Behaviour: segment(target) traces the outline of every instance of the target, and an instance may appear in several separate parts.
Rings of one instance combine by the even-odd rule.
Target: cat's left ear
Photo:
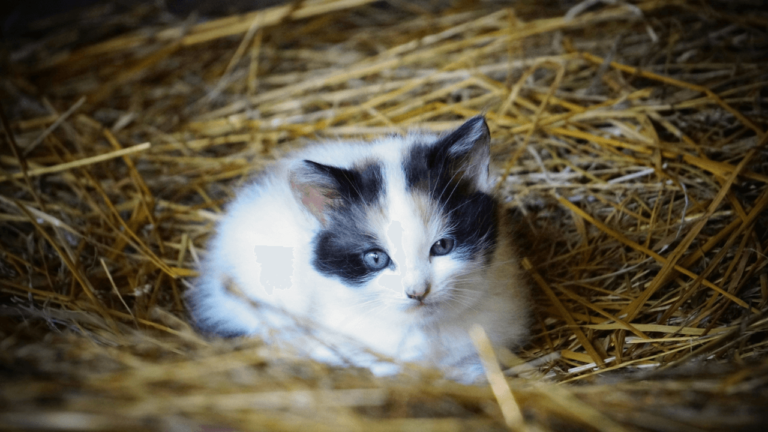
[[[460,171],[464,179],[471,181],[480,191],[487,191],[488,187],[490,156],[490,131],[483,115],[471,118],[457,129],[439,140],[438,147],[444,158],[449,161],[453,170]]]

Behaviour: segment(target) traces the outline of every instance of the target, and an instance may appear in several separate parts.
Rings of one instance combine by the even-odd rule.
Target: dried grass
[[[7,42],[2,91],[4,146],[0,154],[0,380],[0,429],[64,430],[497,430],[760,430],[768,419],[768,337],[768,242],[767,105],[768,18],[756,2],[642,1],[633,3],[585,1],[569,13],[552,2],[479,3],[466,1],[437,9],[427,1],[378,3],[367,0],[309,0],[214,20],[178,19],[148,6],[127,10],[105,6],[38,23],[39,38]],[[399,133],[415,126],[442,132],[479,113],[485,113],[492,130],[498,190],[519,213],[521,238],[538,305],[533,341],[517,354],[489,347],[481,328],[474,334],[491,386],[466,386],[444,380],[437,372],[408,366],[400,376],[382,379],[355,368],[330,368],[254,340],[207,340],[187,325],[182,295],[205,249],[205,239],[237,187],[283,153],[317,139]],[[507,368],[495,368],[494,356]]]

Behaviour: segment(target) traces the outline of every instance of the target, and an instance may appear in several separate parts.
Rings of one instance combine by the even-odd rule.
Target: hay
[[[365,0],[308,0],[217,19],[181,19],[150,6],[125,9],[106,5],[35,23],[36,38],[6,39],[2,84],[4,145],[0,155],[0,380],[0,429],[69,430],[391,430],[680,430],[760,429],[768,419],[764,409],[768,401],[768,278],[766,109],[768,18],[758,2],[703,2],[696,1],[582,2],[569,10],[554,2],[394,2],[383,4]],[[481,329],[474,338],[486,364],[490,386],[466,386],[444,380],[434,371],[408,366],[395,378],[375,378],[366,370],[327,367],[253,340],[207,340],[187,326],[182,295],[205,250],[205,239],[237,187],[287,151],[317,139],[399,133],[415,126],[442,132],[479,113],[486,113],[492,132],[498,191],[518,213],[519,229],[538,306],[532,341],[515,355],[503,349],[489,350]]]

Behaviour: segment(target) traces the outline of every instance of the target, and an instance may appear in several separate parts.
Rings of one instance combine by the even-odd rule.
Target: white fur
[[[472,380],[480,370],[467,330],[474,323],[481,324],[496,345],[516,346],[526,338],[529,316],[528,294],[508,238],[501,234],[490,265],[460,261],[452,254],[430,257],[429,248],[449,230],[438,210],[431,213],[425,223],[417,208],[417,197],[405,192],[405,180],[401,166],[403,156],[415,142],[434,141],[435,137],[427,135],[383,138],[373,143],[339,143],[316,145],[286,158],[257,182],[243,189],[229,208],[209,246],[202,273],[189,297],[194,318],[202,328],[218,333],[234,333],[267,336],[270,329],[284,329],[294,324],[281,310],[361,342],[375,351],[399,360],[431,363],[443,367],[457,367],[464,372],[455,377]],[[385,269],[363,287],[349,287],[339,280],[319,274],[311,265],[313,250],[311,242],[321,227],[320,222],[294,198],[289,182],[290,169],[304,159],[346,169],[364,160],[375,160],[383,164],[386,189],[384,213],[371,215],[367,223],[383,242],[395,265],[394,269]],[[263,268],[255,249],[271,246],[291,248],[293,260],[277,270],[290,273],[290,284],[272,289],[261,284],[262,272],[275,270]],[[405,295],[406,290],[430,281],[432,289],[420,308]],[[324,361],[334,361],[334,354],[314,345],[308,353]],[[355,358],[343,343],[335,345],[356,364],[371,366],[363,357]],[[226,288],[229,283],[252,301],[247,301]]]

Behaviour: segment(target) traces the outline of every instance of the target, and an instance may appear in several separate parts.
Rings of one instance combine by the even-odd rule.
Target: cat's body
[[[285,159],[254,184],[243,189],[219,225],[195,288],[190,294],[191,311],[200,329],[222,335],[265,335],[269,329],[291,326],[292,320],[274,311],[282,310],[362,342],[374,350],[400,360],[425,362],[467,371],[467,376],[476,375],[480,365],[467,331],[474,322],[482,326],[497,346],[517,346],[527,337],[529,318],[528,289],[521,276],[510,237],[506,232],[505,215],[490,194],[488,178],[489,134],[484,120],[477,116],[449,135],[442,137],[419,134],[386,138],[370,143],[337,143],[312,146]]]

